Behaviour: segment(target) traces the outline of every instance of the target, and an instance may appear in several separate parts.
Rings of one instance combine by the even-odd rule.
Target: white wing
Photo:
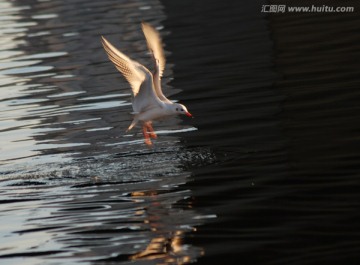
[[[102,43],[107,54],[109,58],[114,64],[117,69],[122,73],[131,86],[133,94],[133,107],[134,111],[139,113],[155,107],[158,107],[163,104],[161,103],[154,90],[152,73],[148,72],[150,71],[142,65],[132,60],[114,47],[112,44],[103,37],[102,38]]]
[[[115,67],[119,70],[129,83],[131,86],[134,97],[138,94],[141,85],[144,81],[146,77],[146,72],[140,68],[144,68],[143,66],[132,60],[113,46],[113,45],[102,36],[102,43],[105,50],[110,60],[114,63]]]
[[[166,60],[164,54],[164,52],[162,42],[158,32],[149,24],[148,23],[142,22],[142,29],[144,34],[147,41],[147,44],[150,51],[153,55],[155,60],[157,60],[159,64],[159,76],[162,77],[165,66]]]
[[[142,29],[146,38],[148,47],[153,57],[155,65],[155,69],[153,75],[155,92],[161,101],[171,104],[172,102],[166,98],[162,91],[161,84],[161,79],[163,72],[165,68],[165,64],[166,60],[165,59],[164,52],[162,44],[161,39],[158,32],[150,25],[148,23],[142,22]]]

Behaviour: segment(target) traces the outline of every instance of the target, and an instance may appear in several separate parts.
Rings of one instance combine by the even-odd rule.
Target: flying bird
[[[184,105],[172,102],[163,94],[161,86],[161,79],[165,66],[165,58],[161,40],[159,34],[150,24],[143,22],[142,29],[147,42],[148,47],[154,62],[154,69],[152,73],[143,65],[131,59],[113,46],[107,39],[102,36],[102,44],[109,58],[131,86],[133,115],[133,120],[127,130],[130,131],[137,123],[141,123],[145,142],[149,146],[153,145],[150,138],[158,138],[152,126],[152,121],[167,117],[182,114],[191,117],[193,117]]]

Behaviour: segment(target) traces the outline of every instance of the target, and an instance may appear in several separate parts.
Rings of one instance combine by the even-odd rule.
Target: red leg
[[[154,130],[152,126],[152,123],[151,122],[147,122],[146,125],[146,127],[151,138],[156,139],[157,137],[156,132],[155,134]]]
[[[145,144],[149,146],[153,145],[152,144],[151,140],[150,139],[147,129],[147,127],[146,123],[145,123],[142,128],[145,141]]]

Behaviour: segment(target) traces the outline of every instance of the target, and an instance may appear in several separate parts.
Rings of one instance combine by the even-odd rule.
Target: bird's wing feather
[[[159,76],[162,77],[165,66],[166,61],[163,48],[162,42],[158,32],[150,25],[148,23],[142,22],[142,29],[144,34],[147,41],[147,44],[150,51],[153,55],[155,60],[157,60],[159,64]]]
[[[146,77],[146,72],[141,65],[131,59],[117,49],[107,40],[102,36],[102,43],[105,50],[110,60],[114,63],[115,67],[119,70],[129,83],[132,89],[133,94],[135,97],[138,93],[141,85],[144,81]]]

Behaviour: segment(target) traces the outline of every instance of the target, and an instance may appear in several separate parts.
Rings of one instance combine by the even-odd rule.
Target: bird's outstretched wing
[[[159,64],[159,77],[162,77],[165,67],[166,59],[165,59],[163,47],[161,39],[158,32],[149,24],[145,22],[142,22],[142,29],[144,34],[147,41],[147,44],[150,51],[153,55],[155,60],[157,60]]]
[[[119,70],[129,83],[132,89],[134,97],[138,94],[142,83],[145,81],[148,70],[143,66],[136,62],[132,60],[113,46],[109,41],[102,36],[102,43],[105,50],[110,60],[114,63],[115,67]]]
[[[134,112],[139,113],[162,105],[161,101],[158,97],[154,89],[153,81],[153,77],[149,70],[145,67],[137,62],[132,60],[114,47],[112,44],[103,37],[102,38],[102,43],[107,54],[109,58],[114,64],[117,69],[122,73],[131,86],[133,94],[133,98],[132,103]]]
[[[158,97],[162,102],[167,103],[173,103],[163,94],[161,86],[161,79],[165,66],[165,60],[164,51],[162,45],[161,39],[158,32],[150,25],[148,23],[142,22],[142,27],[147,43],[149,49],[153,57],[154,61],[154,66],[155,68],[153,73],[154,87],[156,93]]]

